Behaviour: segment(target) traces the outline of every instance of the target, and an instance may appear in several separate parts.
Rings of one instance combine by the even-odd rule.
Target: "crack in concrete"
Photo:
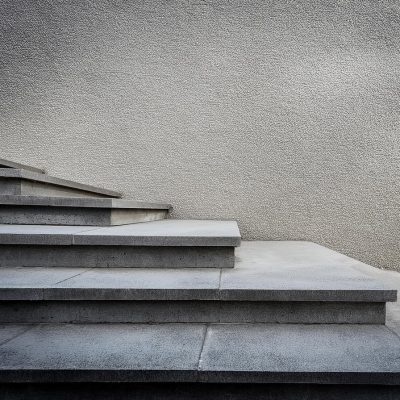
[[[7,339],[0,343],[0,347],[6,344],[24,334],[31,330],[39,325],[40,324],[35,324],[31,325],[31,323],[26,329],[16,334],[10,338]]]
[[[198,361],[197,366],[197,370],[200,371],[201,369],[201,365],[203,360],[202,359],[205,346],[205,343],[208,335],[209,329],[210,324],[206,324],[205,326],[205,330],[203,339],[200,352]]]
[[[73,275],[69,277],[59,281],[51,285],[53,286],[57,285],[61,283],[76,277],[84,274],[94,269],[95,267],[91,268],[89,268],[84,271],[77,274]]]

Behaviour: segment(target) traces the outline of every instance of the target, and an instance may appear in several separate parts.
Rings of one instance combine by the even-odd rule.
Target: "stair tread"
[[[44,324],[21,325],[2,324],[0,328],[0,381],[30,382],[75,381],[172,381],[244,382],[341,383],[391,384],[400,382],[400,338],[384,325],[339,325],[263,324]]]
[[[0,268],[0,300],[39,300],[43,299],[74,300],[215,300],[238,301],[350,301],[383,302],[396,300],[396,291],[364,272],[366,265],[356,260],[311,242],[295,241],[262,241],[252,242],[244,241],[236,251],[237,260],[234,269],[185,268],[179,269],[167,269],[117,268],[110,269],[98,268],[27,268]]]
[[[65,207],[96,208],[125,209],[172,209],[172,205],[165,203],[158,203],[130,200],[109,198],[71,197],[53,197],[31,196],[7,195],[2,195],[0,198],[0,205],[10,205],[33,206]]]
[[[107,197],[116,197],[118,198],[122,196],[120,193],[106,189],[97,187],[68,180],[55,177],[25,169],[4,168],[0,168],[0,178],[8,178],[21,179],[49,184],[71,188],[103,195]]]
[[[156,246],[238,246],[240,242],[240,234],[236,221],[179,220],[160,220],[148,222],[107,227],[60,226],[38,225],[0,225],[0,244],[55,245],[88,245]]]

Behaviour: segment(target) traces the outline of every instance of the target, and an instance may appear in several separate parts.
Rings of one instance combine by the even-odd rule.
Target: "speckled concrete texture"
[[[399,269],[399,234],[400,88],[400,3],[392,0],[245,1],[241,0],[177,1],[27,1],[1,0],[0,83],[0,157],[39,167],[56,176],[123,192],[128,197],[136,200],[170,202],[175,206],[174,216],[179,218],[237,219],[244,239],[302,239],[317,242],[376,266]]]

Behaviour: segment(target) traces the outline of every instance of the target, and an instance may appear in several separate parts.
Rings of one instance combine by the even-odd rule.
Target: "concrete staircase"
[[[230,221],[187,221],[166,219],[170,205],[112,199],[113,192],[49,177],[40,171],[1,159],[1,171],[13,171],[7,174],[0,172],[0,251],[0,399],[7,399],[284,399],[400,399],[400,337],[385,325],[386,302],[396,301],[397,293],[365,273],[365,264],[311,242],[289,241],[241,242],[236,222]],[[24,181],[36,182],[37,176],[45,176],[40,182],[47,187],[27,185]],[[25,193],[9,193],[9,178],[13,181],[12,186]],[[24,192],[27,187],[35,187],[31,193]]]

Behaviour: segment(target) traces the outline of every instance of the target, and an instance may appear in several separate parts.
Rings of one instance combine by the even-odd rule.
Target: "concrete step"
[[[81,197],[107,197],[120,198],[121,194],[113,191],[84,184],[54,177],[35,171],[23,169],[5,168],[0,168],[0,195],[17,195],[40,196],[58,196]]]
[[[391,290],[377,280],[366,275],[362,270],[365,264],[310,242],[244,242],[236,251],[237,261],[234,269],[151,269],[116,268],[111,270],[102,268],[0,268],[0,323],[50,323],[171,323],[264,323],[385,324],[385,303],[396,300],[396,290]]]
[[[30,324],[1,324],[0,329],[0,383],[55,383],[90,382],[94,383],[111,382],[180,382],[289,384],[309,384],[400,385],[400,337],[383,325],[326,325],[264,324]]]
[[[44,174],[46,172],[43,170],[35,167],[29,166],[12,161],[7,160],[3,159],[0,158],[0,168],[5,168],[22,169],[38,173]]]
[[[350,382],[343,384],[295,384],[289,383],[273,384],[229,383],[186,382],[92,382],[31,383],[0,383],[0,398],[7,400],[121,400],[231,400],[349,400],[398,400],[400,396],[400,385],[377,385],[359,384],[355,385]]]
[[[172,206],[168,204],[153,203],[109,198],[100,198],[56,197],[4,195],[0,197],[0,224],[28,224],[59,225],[104,226],[129,224],[141,222],[145,222],[158,220],[166,218]]]
[[[215,268],[232,268],[234,264],[234,248],[240,245],[240,233],[236,221],[172,220],[164,220],[144,223],[109,227],[53,226],[45,225],[0,225],[0,267],[124,267],[147,268],[190,268],[194,267]]]

